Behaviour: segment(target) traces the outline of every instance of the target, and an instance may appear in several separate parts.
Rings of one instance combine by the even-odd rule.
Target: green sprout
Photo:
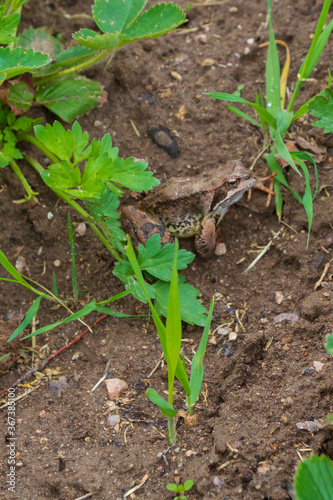
[[[186,491],[190,490],[194,484],[193,480],[188,480],[183,483],[185,484],[180,484],[170,483],[166,485],[166,488],[170,491],[176,492],[178,496],[174,497],[174,500],[185,500],[188,498],[182,494]]]
[[[189,382],[186,370],[185,361],[180,356],[182,331],[179,298],[179,285],[177,269],[178,246],[178,242],[175,243],[176,248],[173,265],[166,318],[166,325],[163,324],[149,296],[149,287],[145,281],[129,237],[127,237],[127,241],[126,254],[135,274],[137,281],[146,297],[148,302],[166,360],[168,369],[168,402],[161,397],[155,389],[149,388],[146,392],[148,399],[158,406],[168,422],[168,439],[171,444],[176,444],[175,418],[178,412],[173,406],[174,381],[176,377],[184,389],[186,396],[186,405],[191,416],[193,412],[193,407],[199,396],[203,380],[204,371],[203,364],[203,359],[207,344],[210,326],[214,305],[214,300],[212,300],[199,347],[191,363],[191,376]]]

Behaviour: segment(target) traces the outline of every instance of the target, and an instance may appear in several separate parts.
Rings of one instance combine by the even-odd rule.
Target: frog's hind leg
[[[197,234],[195,238],[195,247],[199,255],[203,258],[209,258],[213,252],[215,248],[216,244],[216,223],[215,218],[211,217],[204,220],[202,224],[201,229]]]
[[[140,243],[145,244],[150,237],[154,234],[160,234],[161,238],[161,245],[163,246],[168,243],[172,243],[173,241],[170,234],[163,223],[159,218],[150,217],[144,212],[133,206],[126,206],[122,212],[122,221],[125,232],[129,234],[134,246],[137,248]]]

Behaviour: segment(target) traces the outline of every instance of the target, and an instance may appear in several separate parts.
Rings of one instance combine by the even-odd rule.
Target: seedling
[[[171,483],[166,485],[166,488],[171,491],[176,492],[177,492],[177,496],[173,498],[175,499],[173,500],[186,500],[187,498],[183,493],[186,491],[190,490],[194,484],[193,480],[188,480],[183,483],[185,484],[179,484]],[[178,493],[182,494],[179,496]]]
[[[288,151],[283,139],[293,123],[311,110],[318,117],[318,104],[322,108],[324,98],[326,102],[326,113],[330,110],[332,94],[330,90],[326,91],[329,102],[324,97],[325,91],[310,99],[294,112],[294,105],[302,84],[308,80],[325,47],[333,27],[333,20],[327,23],[327,19],[331,0],[325,0],[312,41],[310,48],[298,72],[297,82],[287,107],[283,109],[286,97],[287,77],[289,69],[290,59],[288,50],[285,66],[280,75],[280,67],[276,41],[274,35],[272,17],[272,1],[268,0],[269,34],[269,40],[266,64],[266,100],[260,91],[253,102],[248,101],[237,94],[217,93],[209,93],[208,95],[217,99],[232,102],[245,104],[256,110],[260,121],[256,120],[239,109],[231,105],[229,106],[230,110],[262,130],[265,136],[269,138],[268,144],[265,144],[262,153],[269,149],[270,153],[266,156],[266,160],[272,172],[276,173],[274,183],[276,208],[279,219],[281,219],[283,202],[281,190],[281,185],[285,186],[304,207],[307,214],[309,233],[310,234],[313,216],[313,201],[318,191],[318,176],[316,163],[311,155],[304,152]],[[296,172],[304,174],[305,192],[302,197],[290,187],[278,161],[282,157]],[[310,176],[305,161],[309,161],[313,164],[316,181],[316,187],[313,194],[310,185]],[[315,124],[323,127],[323,119]],[[329,73],[328,89],[331,83],[331,77]],[[331,125],[333,121],[331,116]]]
[[[167,363],[168,371],[168,401],[166,401],[159,395],[155,389],[149,388],[146,393],[148,398],[159,407],[161,411],[168,421],[168,439],[171,444],[176,444],[175,418],[177,413],[173,406],[173,399],[174,383],[175,377],[179,380],[186,394],[186,402],[189,411],[192,415],[193,407],[200,393],[203,380],[204,369],[203,368],[203,358],[207,343],[214,304],[212,300],[199,347],[191,363],[191,376],[189,382],[184,361],[180,359],[181,339],[181,320],[179,298],[179,289],[177,267],[178,243],[176,240],[176,248],[171,279],[166,320],[166,327],[162,322],[155,308],[150,299],[149,290],[145,282],[136,256],[129,238],[127,238],[128,243],[126,249],[127,257],[132,267],[138,282],[149,304],[153,318]]]

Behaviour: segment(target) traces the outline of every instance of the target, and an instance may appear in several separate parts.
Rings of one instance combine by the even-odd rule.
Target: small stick
[[[279,232],[274,235],[274,236],[266,246],[260,253],[247,268],[244,272],[243,274],[247,274],[257,263],[265,254],[268,251],[272,244],[274,239],[275,239],[280,235],[281,231],[281,229]]]
[[[124,494],[123,497],[124,499],[132,493],[138,489],[142,487],[149,477],[149,473],[146,473],[145,475],[138,485],[133,488]]]
[[[331,263],[331,261],[327,262],[322,273],[320,278],[315,285],[314,290],[318,290],[317,289],[322,283],[329,268]]]
[[[78,335],[71,341],[67,344],[54,353],[53,353],[48,357],[28,371],[13,384],[7,389],[2,391],[0,394],[2,396],[7,393],[9,389],[17,387],[20,383],[34,373],[34,372],[42,370],[49,362],[49,361],[68,348],[74,344],[79,340],[89,331],[91,331],[91,327],[89,327]],[[103,314],[98,318],[94,322],[95,325],[99,323],[107,317],[107,314]]]
[[[111,357],[107,363],[106,367],[104,371],[104,375],[102,377],[95,385],[91,391],[92,393],[106,378],[111,365],[112,359],[111,361]]]
[[[96,494],[96,492],[91,492],[83,496],[77,498],[74,500],[83,500]]]

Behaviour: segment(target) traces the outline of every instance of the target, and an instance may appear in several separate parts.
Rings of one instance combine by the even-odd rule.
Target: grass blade
[[[275,118],[281,110],[280,83],[280,69],[279,58],[272,23],[272,0],[268,0],[269,31],[269,44],[266,62],[266,107]]]
[[[168,308],[166,322],[166,342],[168,370],[169,400],[171,406],[173,403],[173,392],[175,371],[180,358],[179,357],[181,346],[181,337],[182,333],[181,328],[181,319],[179,299],[177,264],[178,252],[178,240],[176,240],[175,254],[174,259],[172,275],[169,292]]]
[[[236,102],[249,105],[255,109],[260,117],[264,120],[275,130],[276,128],[276,121],[274,116],[263,107],[255,103],[253,103],[233,94],[215,92],[211,93],[205,94],[216,99],[232,102]]]
[[[146,395],[148,399],[159,407],[164,416],[168,417],[169,418],[173,418],[177,415],[177,411],[166,401],[158,394],[156,390],[152,388],[148,388],[146,392]]]
[[[278,217],[280,223],[282,216],[283,203],[283,199],[281,191],[281,183],[275,179],[274,182],[275,202],[276,210]]]
[[[22,322],[9,338],[7,342],[9,342],[15,339],[28,325],[32,320],[35,315],[37,314],[40,304],[42,297],[40,296],[36,298],[36,299],[31,306],[27,312],[23,321]]]
[[[58,290],[57,285],[56,276],[54,272],[53,271],[52,282],[53,293],[56,298],[59,298],[58,294]]]
[[[193,406],[196,402],[200,393],[202,385],[204,373],[203,360],[205,354],[209,333],[210,327],[214,306],[214,299],[212,299],[206,322],[200,343],[195,355],[194,356],[191,363],[191,371],[190,384],[191,392],[189,408],[190,414]]]
[[[301,174],[294,161],[290,153],[285,145],[281,136],[278,130],[276,130],[275,143],[276,148],[279,154],[300,176]]]
[[[76,264],[76,260],[75,247],[73,233],[70,218],[70,213],[68,213],[68,230],[70,246],[71,251],[72,271],[72,285],[73,287],[74,301],[76,305],[78,302],[78,294]]]
[[[242,111],[235,107],[229,104],[228,109],[231,111],[242,118],[248,121],[254,125],[260,128],[262,128],[262,125],[254,119]]]

